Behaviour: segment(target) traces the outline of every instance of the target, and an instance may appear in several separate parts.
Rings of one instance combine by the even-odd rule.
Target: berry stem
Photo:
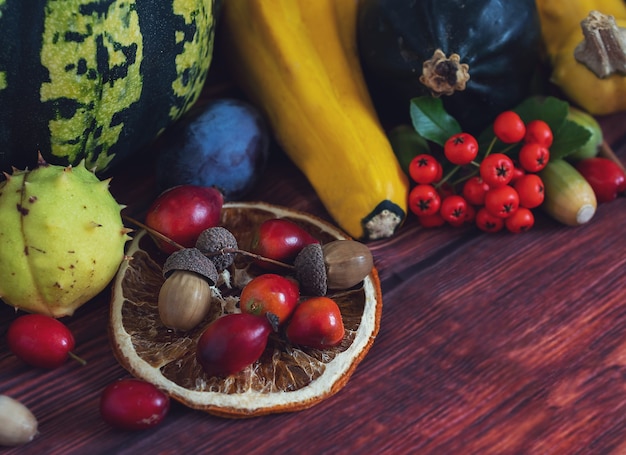
[[[87,361],[80,357],[74,353],[70,351],[68,354],[70,358],[71,358],[79,363],[84,366],[85,365],[87,364]]]
[[[154,236],[165,242],[178,249],[184,249],[184,246],[181,245],[169,238],[157,231],[141,222],[131,217],[126,215],[122,215],[123,219],[145,230]]]
[[[211,253],[207,252],[204,253],[207,257],[220,255],[225,254],[239,254],[276,265],[287,269],[294,270],[296,266],[279,261],[256,254],[248,251],[235,248],[223,248],[219,250]]]
[[[214,256],[233,253],[254,258],[255,259],[270,263],[287,269],[294,270],[295,268],[293,265],[272,259],[247,251],[234,248],[223,248],[218,251],[211,253],[203,253],[207,256]],[[127,215],[122,215],[123,219],[145,230],[154,236],[180,250],[186,248],[181,245],[141,222]]]

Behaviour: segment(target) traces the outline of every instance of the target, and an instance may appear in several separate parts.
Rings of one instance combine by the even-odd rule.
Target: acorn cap
[[[326,294],[328,289],[327,278],[327,274],[324,261],[322,246],[318,243],[306,245],[299,253],[294,260],[296,279],[300,284],[301,292],[306,295],[317,296],[322,296]]]
[[[214,263],[208,258],[197,248],[185,248],[172,253],[166,260],[162,271],[163,277],[168,278],[175,270],[189,271],[200,275],[208,280],[212,286],[217,282],[218,274]]]
[[[195,246],[202,252],[209,255],[209,259],[213,262],[218,272],[221,272],[230,266],[234,261],[235,257],[235,253],[226,253],[216,254],[225,248],[234,249],[238,249],[238,244],[236,239],[232,233],[226,228],[218,226],[206,229],[199,235]]]

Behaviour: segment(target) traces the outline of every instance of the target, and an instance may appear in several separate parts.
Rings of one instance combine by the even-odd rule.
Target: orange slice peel
[[[342,312],[346,333],[340,346],[322,351],[293,345],[278,333],[271,335],[266,350],[259,360],[239,373],[225,378],[207,377],[195,357],[196,343],[207,324],[224,313],[238,311],[238,291],[252,276],[264,272],[255,268],[250,258],[239,257],[215,288],[216,305],[201,324],[188,332],[179,332],[166,328],[160,321],[157,308],[158,292],[163,281],[161,272],[166,256],[157,249],[154,242],[145,230],[138,230],[128,247],[127,259],[123,262],[113,283],[109,327],[110,340],[118,362],[134,376],[152,383],[166,392],[174,399],[190,407],[223,417],[244,418],[306,409],[330,397],[343,388],[372,345],[379,330],[382,308],[382,298],[378,274],[375,267],[357,287],[328,295],[336,300]],[[325,221],[305,213],[265,203],[227,203],[223,206],[221,224],[235,235],[241,249],[249,249],[256,229],[264,219],[284,217],[301,225],[324,243],[336,239],[347,239],[346,234]]]

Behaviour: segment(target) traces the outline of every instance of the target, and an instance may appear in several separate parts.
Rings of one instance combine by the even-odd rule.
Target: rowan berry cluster
[[[444,158],[438,158],[432,154],[423,153],[414,157],[409,166],[409,175],[416,184],[409,194],[409,207],[424,227],[435,227],[447,224],[458,227],[472,222],[480,229],[487,232],[497,232],[503,229],[516,233],[526,231],[533,226],[535,220],[532,209],[540,206],[544,198],[544,186],[541,178],[537,173],[545,167],[549,160],[553,134],[548,124],[541,120],[533,120],[526,123],[513,111],[505,111],[496,118],[493,125],[494,138],[485,154],[478,161],[479,145],[475,137],[465,132],[452,135],[445,143],[443,149]],[[465,171],[461,179],[451,184],[450,177],[461,169]],[[507,147],[502,152],[491,152],[498,140]],[[443,176],[443,159],[455,166]],[[514,160],[507,152],[520,144]]]

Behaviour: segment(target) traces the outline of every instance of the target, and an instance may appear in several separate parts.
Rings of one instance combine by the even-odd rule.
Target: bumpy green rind
[[[212,57],[217,0],[178,0],[164,1],[142,0],[0,0],[0,170],[7,172],[13,167],[35,167],[39,151],[49,164],[76,165],[84,158],[87,167],[103,174],[125,158],[148,144],[168,126],[190,108],[200,95]]]
[[[9,305],[28,311],[59,317],[73,314],[74,310],[98,294],[109,284],[124,257],[124,247],[128,237],[121,218],[121,208],[108,190],[108,180],[100,180],[82,164],[75,167],[43,166],[30,171],[17,171],[0,185],[0,299]]]

